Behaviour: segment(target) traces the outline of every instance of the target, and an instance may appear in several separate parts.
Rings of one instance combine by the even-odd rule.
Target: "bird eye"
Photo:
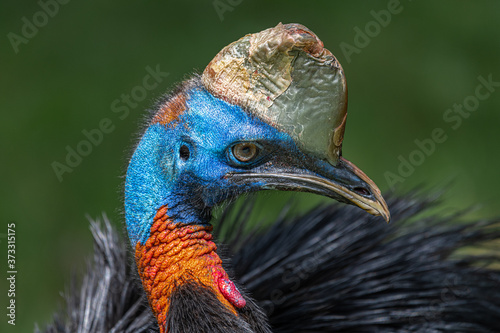
[[[259,148],[255,144],[248,142],[242,142],[244,143],[239,143],[233,146],[232,148],[232,152],[234,156],[238,161],[246,163],[251,161],[257,156],[259,152]]]

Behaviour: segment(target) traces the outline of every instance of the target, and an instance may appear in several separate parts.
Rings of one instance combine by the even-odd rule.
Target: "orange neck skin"
[[[166,317],[169,309],[170,297],[175,287],[188,282],[194,282],[212,290],[222,304],[237,316],[237,308],[245,307],[245,301],[222,267],[222,262],[216,252],[217,247],[212,240],[212,226],[194,225],[187,225],[175,222],[167,216],[167,207],[163,206],[158,210],[150,230],[150,236],[144,245],[137,242],[135,256],[138,271],[144,288],[147,294],[150,306],[158,321],[161,333],[165,332]]]

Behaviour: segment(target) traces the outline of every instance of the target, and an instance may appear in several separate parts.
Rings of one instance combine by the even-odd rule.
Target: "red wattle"
[[[224,297],[234,306],[237,308],[243,308],[246,304],[246,300],[242,296],[237,288],[232,281],[228,278],[226,274],[221,272],[217,272],[213,275],[216,275],[216,279],[219,290]]]

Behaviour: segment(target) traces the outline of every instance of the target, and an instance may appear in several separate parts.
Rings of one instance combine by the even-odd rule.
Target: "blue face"
[[[157,123],[150,125],[144,134],[131,159],[127,172],[125,191],[125,205],[127,226],[131,242],[144,244],[149,236],[149,231],[156,213],[161,206],[168,205],[168,215],[175,221],[183,223],[208,223],[209,215],[206,210],[227,198],[243,193],[260,189],[265,185],[259,180],[236,183],[231,181],[227,175],[243,172],[272,162],[273,157],[284,151],[292,155],[301,154],[290,136],[251,116],[238,106],[232,105],[214,97],[202,88],[194,88],[186,93],[186,110],[175,120],[167,125]],[[252,154],[252,158],[247,160],[248,154]]]

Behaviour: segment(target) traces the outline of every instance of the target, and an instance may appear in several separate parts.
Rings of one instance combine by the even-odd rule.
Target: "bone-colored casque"
[[[202,81],[206,89],[215,96],[233,104],[240,105],[264,121],[284,131],[294,138],[303,150],[328,160],[333,164],[338,163],[344,131],[347,111],[347,88],[344,74],[340,64],[329,50],[325,49],[317,36],[304,26],[296,24],[280,25],[254,34],[250,34],[224,48],[209,64],[203,72]]]

